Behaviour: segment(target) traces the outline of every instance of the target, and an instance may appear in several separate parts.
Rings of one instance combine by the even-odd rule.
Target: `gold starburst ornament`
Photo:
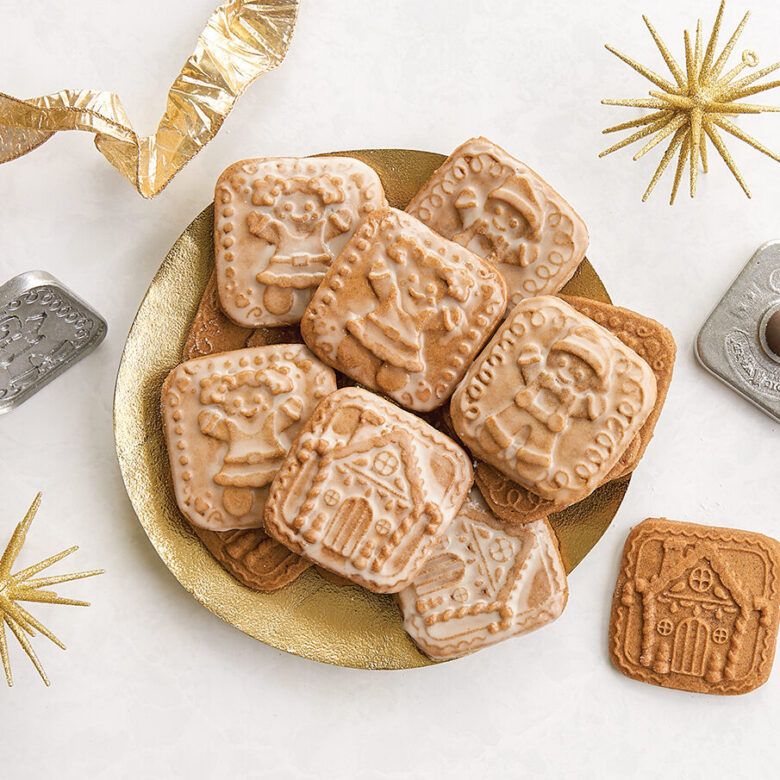
[[[751,13],[746,14],[720,53],[716,56],[718,41],[725,5],[722,1],[705,49],[702,34],[702,21],[698,20],[694,44],[688,31],[684,32],[685,54],[685,70],[680,66],[647,17],[642,17],[674,79],[670,81],[610,46],[606,48],[659,88],[649,90],[649,98],[613,100],[602,100],[604,104],[654,110],[644,116],[607,128],[604,134],[640,128],[601,153],[601,157],[648,137],[652,136],[632,159],[637,160],[670,136],[670,141],[642,199],[646,200],[677,153],[677,165],[670,203],[674,201],[687,164],[690,172],[690,196],[695,197],[699,164],[707,172],[707,141],[715,148],[748,197],[750,192],[725,143],[721,129],[780,163],[780,157],[743,130],[730,118],[742,114],[756,114],[769,111],[780,111],[779,107],[737,102],[747,97],[780,86],[780,80],[756,84],[759,80],[780,67],[780,61],[740,78],[744,70],[758,66],[758,57],[753,51],[745,50],[739,63],[724,73],[728,61]]]
[[[61,597],[52,591],[42,589],[52,585],[102,574],[104,570],[96,570],[43,577],[34,577],[79,548],[74,546],[13,574],[11,569],[25,541],[27,532],[40,504],[42,494],[38,493],[23,520],[17,525],[5,550],[0,558],[0,654],[8,686],[13,685],[5,628],[6,624],[34,665],[46,685],[51,684],[28,638],[39,632],[63,650],[66,646],[39,621],[21,606],[18,602],[37,602],[88,607],[88,602]]]

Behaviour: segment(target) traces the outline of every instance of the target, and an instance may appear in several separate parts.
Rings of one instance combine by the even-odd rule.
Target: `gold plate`
[[[341,587],[326,581],[311,568],[289,585],[274,593],[258,593],[241,585],[219,565],[193,533],[177,507],[173,493],[160,413],[160,390],[166,375],[180,362],[183,344],[213,267],[213,210],[210,204],[190,224],[165,257],[142,302],[128,336],[118,372],[114,403],[114,426],[118,457],[129,498],[152,544],[175,577],[201,604],[241,631],[276,648],[322,662],[367,669],[398,669],[424,666],[433,663],[419,652],[402,628],[402,618],[392,596],[377,595],[357,586]],[[608,527],[627,489],[629,476],[603,486],[582,503],[551,517],[569,571],[584,557]],[[391,205],[402,208],[443,161],[444,155],[418,151],[382,149],[339,152],[367,163],[379,173]],[[609,303],[609,296],[591,264],[585,259],[563,291]]]

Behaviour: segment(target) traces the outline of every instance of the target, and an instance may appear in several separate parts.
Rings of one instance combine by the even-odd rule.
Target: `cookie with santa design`
[[[278,345],[243,349],[196,358],[178,365],[165,380],[162,392],[162,413],[177,505],[193,526],[215,531],[262,527],[264,506],[270,484],[298,432],[319,401],[336,389],[334,373],[302,345]]]
[[[543,296],[523,300],[510,314],[469,370],[453,396],[450,409],[455,432],[472,453],[536,495],[559,504],[572,504],[590,494],[612,471],[653,410],[656,399],[656,378],[645,360],[605,329],[557,297]]]
[[[243,160],[232,165],[222,173],[216,184],[214,207],[214,238],[218,293],[222,310],[238,325],[248,328],[293,324],[298,322],[315,289],[321,282],[333,258],[337,256],[364,217],[374,209],[387,204],[378,174],[367,165],[352,158],[332,157],[307,158],[271,158]]]
[[[477,489],[472,489],[435,551],[415,577],[410,585],[398,594],[406,631],[425,654],[436,660],[451,659],[541,627],[556,619],[564,610],[568,593],[566,575],[554,533],[545,518],[521,526],[504,524],[492,514]]]
[[[570,296],[559,296],[575,309],[608,330],[646,361],[656,378],[656,400],[653,409],[636,435],[605,479],[603,483],[629,475],[639,463],[652,437],[671,382],[676,354],[676,346],[670,331],[654,320],[627,309],[588,299]],[[475,467],[475,480],[493,511],[504,520],[510,522],[529,522],[562,510],[568,505],[542,498],[511,479],[489,463],[480,460]]]
[[[473,483],[469,456],[453,441],[418,418],[374,394],[359,388],[343,388],[322,401],[302,430],[272,484],[265,511],[265,526],[268,533],[297,553],[340,576],[377,593],[396,592],[404,588],[430,556],[455,515]]]
[[[748,531],[669,521],[663,519],[647,519],[632,530],[626,541],[613,602],[609,636],[610,655],[617,669],[630,678],[665,687],[708,694],[743,694],[765,683],[771,671],[777,638],[780,591],[780,543],[766,536]]]
[[[584,257],[588,244],[588,231],[583,221],[566,200],[535,172],[486,138],[474,138],[459,146],[436,171],[409,203],[406,210],[443,236],[466,247],[495,264],[507,282],[510,308],[526,297],[556,293],[569,280]]]
[[[406,213],[389,208],[374,211],[363,223],[332,266],[313,297],[301,321],[301,332],[305,342],[320,358],[363,385],[383,393],[407,408],[419,412],[429,411],[445,403],[470,364],[503,316],[506,305],[506,289],[502,277],[490,263],[440,236]]]

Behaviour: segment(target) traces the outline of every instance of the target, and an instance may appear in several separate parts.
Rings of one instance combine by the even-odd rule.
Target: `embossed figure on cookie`
[[[394,592],[402,588],[431,553],[471,485],[471,470],[467,455],[448,438],[415,417],[364,390],[347,387],[328,397],[315,411],[274,480],[266,510],[266,530],[289,548],[331,571],[377,592]]]
[[[249,160],[234,164],[222,174],[217,184],[215,199],[215,262],[218,274],[218,290],[223,309],[235,322],[246,327],[290,324],[298,321],[315,288],[320,284],[330,264],[362,218],[375,208],[387,204],[376,172],[364,164],[348,158],[279,158],[262,160]]]
[[[305,342],[322,358],[361,383],[385,393],[412,410],[427,411],[443,403],[503,313],[505,305],[505,287],[498,273],[484,260],[442,238],[402,212],[392,209],[376,210],[360,228],[334,264],[303,317],[301,328]]]
[[[321,399],[336,389],[335,374],[301,345],[277,345],[244,349],[192,359],[180,365],[169,376],[163,388],[163,413],[176,497],[181,510],[194,525],[214,531],[261,527],[268,487],[279,468],[302,424]]]
[[[404,627],[423,652],[435,659],[453,658],[540,627],[558,617],[563,610],[567,597],[566,576],[553,532],[545,519],[519,526],[506,525],[493,516],[478,491],[473,488],[433,556],[426,562],[409,587],[399,593],[399,600],[404,616]]]
[[[770,672],[777,630],[778,564],[780,560],[780,547],[774,540],[753,533],[659,520],[646,520],[631,532],[625,546],[621,574],[615,594],[611,630],[611,653],[616,666],[630,677],[660,685],[707,693],[746,693],[764,682]]]
[[[555,293],[567,282],[584,256],[588,243],[588,233],[583,221],[565,200],[532,170],[485,138],[472,139],[456,149],[409,203],[407,210],[442,235],[464,246],[495,264],[507,281],[511,306],[526,297]]]
[[[302,418],[303,403],[299,397],[292,395],[294,385],[286,366],[273,365],[265,369],[241,371],[237,374],[216,373],[201,382],[201,403],[206,407],[197,415],[201,433],[227,443],[227,448],[222,467],[213,479],[216,484],[235,489],[223,491],[223,501],[229,513],[241,516],[251,507],[252,495],[250,488],[259,488],[271,482],[287,451],[278,436]],[[285,395],[285,399],[276,407],[275,398]]]
[[[544,296],[525,300],[515,308],[467,374],[452,399],[451,412],[455,430],[472,452],[535,494],[567,505],[587,496],[608,475],[653,410],[656,398],[656,378],[647,363],[617,338],[558,298]]]
[[[487,449],[504,450],[519,441],[514,458],[531,466],[550,467],[558,434],[565,430],[572,418],[585,418],[593,421],[604,411],[605,403],[603,393],[609,369],[609,359],[606,351],[588,327],[573,328],[568,336],[553,343],[542,366],[543,356],[538,344],[532,344],[522,350],[517,359],[524,385],[515,395],[512,403],[485,420],[483,446]]]

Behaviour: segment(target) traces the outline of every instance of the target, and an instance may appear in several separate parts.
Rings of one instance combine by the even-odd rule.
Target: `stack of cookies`
[[[350,158],[263,159],[238,162],[221,174],[215,193],[215,269],[185,347],[184,361],[168,376],[162,391],[163,415],[177,505],[217,560],[245,586],[259,590],[280,589],[313,565],[332,582],[396,594],[410,638],[432,659],[453,658],[544,625],[560,615],[568,598],[565,566],[547,516],[588,496],[602,483],[633,471],[649,442],[671,379],[675,345],[666,328],[633,312],[588,300],[555,296],[583,260],[589,239],[584,223],[568,203],[532,170],[486,139],[473,139],[456,149],[403,211],[388,207],[380,179],[369,166]]]

